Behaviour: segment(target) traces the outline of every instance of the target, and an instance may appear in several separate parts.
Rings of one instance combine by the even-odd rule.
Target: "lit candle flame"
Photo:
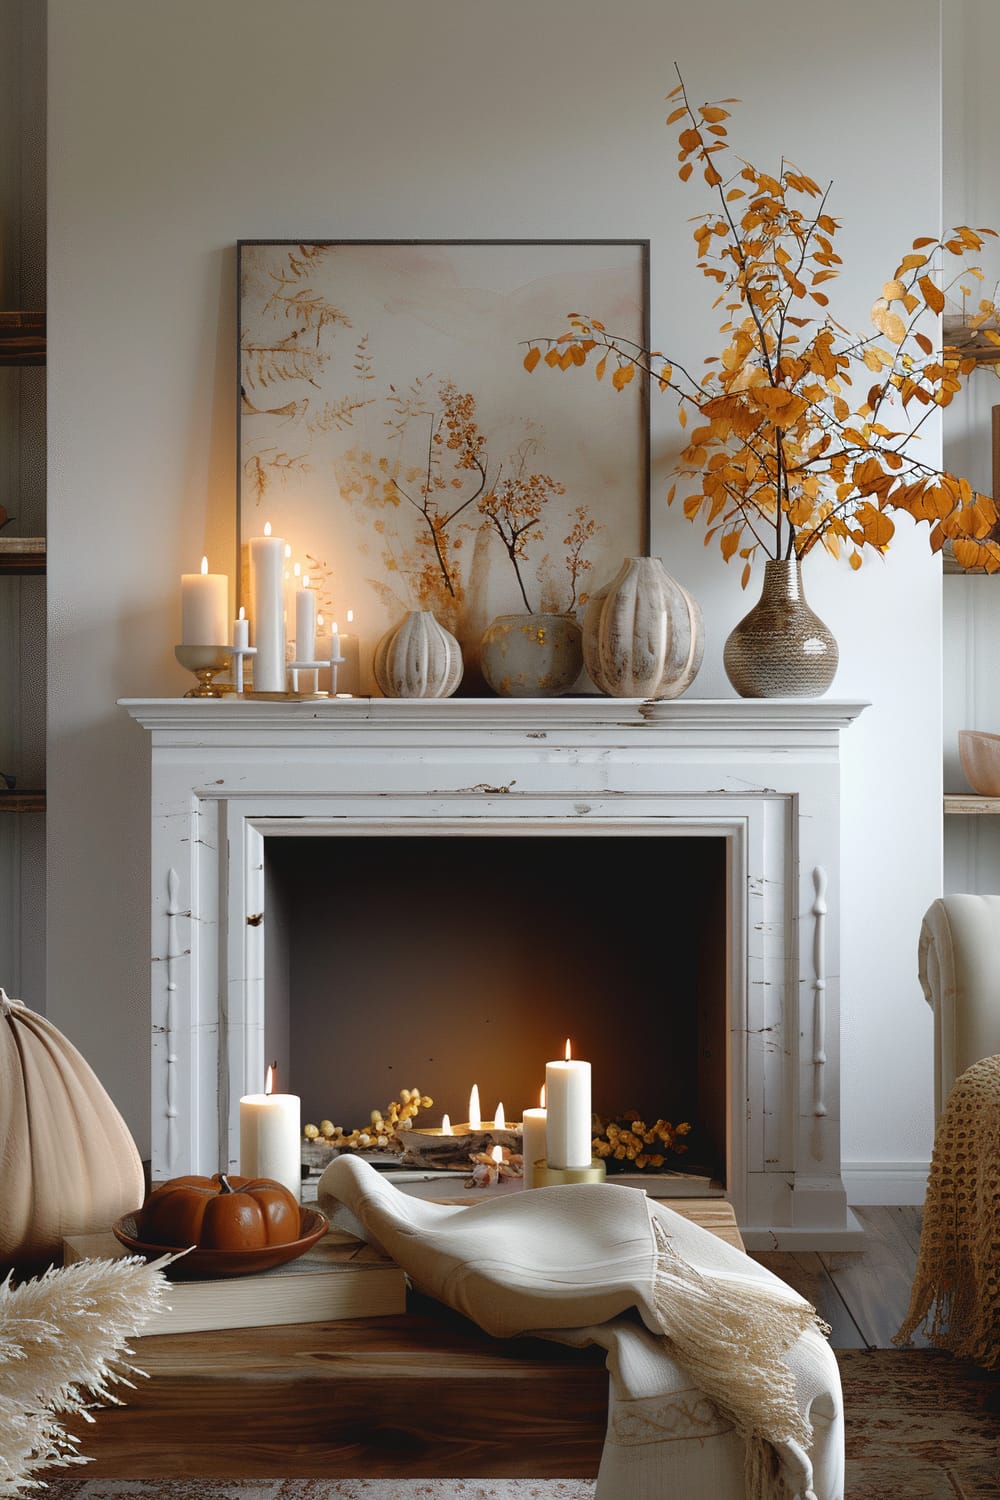
[[[451,1124],[449,1115],[447,1113],[442,1116],[441,1131],[442,1135],[453,1135],[452,1125]]]
[[[539,1108],[546,1109],[546,1089],[544,1084],[540,1087],[539,1104]]]
[[[492,1156],[493,1160],[498,1166],[502,1163],[503,1157],[503,1150],[501,1146],[495,1145],[492,1149]]]
[[[349,624],[353,622],[354,618],[354,613],[353,609],[348,609],[347,612],[346,617]]]
[[[296,562],[293,567],[293,573],[294,577],[299,578],[301,575],[301,564],[298,562]]]
[[[267,521],[264,525],[263,532],[265,536],[270,536],[272,533],[271,523]]]
[[[309,575],[302,575],[301,583],[303,588],[309,588]]]
[[[245,608],[241,605],[239,609],[238,618],[241,620],[245,619]]]
[[[208,563],[207,556],[203,556],[201,563],[201,571],[202,575],[207,575],[208,571]]]
[[[286,559],[290,559],[292,552],[292,548],[290,543],[286,543],[284,550],[284,555]]]
[[[275,1065],[269,1065],[266,1073],[265,1094],[270,1095],[273,1091],[273,1082]]]
[[[506,1125],[503,1102],[499,1102],[494,1119],[494,1128],[501,1129],[506,1128]]]
[[[476,1131],[481,1129],[481,1123],[480,1104],[478,1086],[474,1084],[470,1093],[469,1108],[469,1121],[470,1129]]]
[[[570,1061],[572,1056],[570,1039],[567,1038],[565,1045],[565,1060]]]

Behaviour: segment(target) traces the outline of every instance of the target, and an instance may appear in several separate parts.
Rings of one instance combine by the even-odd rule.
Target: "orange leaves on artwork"
[[[818,544],[857,569],[866,552],[884,553],[895,534],[894,511],[928,524],[930,544],[936,550],[949,540],[962,564],[1000,572],[1000,543],[989,540],[998,515],[992,499],[929,462],[921,453],[916,430],[932,409],[949,405],[977,365],[969,350],[940,346],[938,320],[947,303],[946,261],[977,253],[994,230],[957,226],[942,237],[918,236],[880,287],[870,312],[876,335],[854,335],[830,314],[827,289],[842,271],[836,241],[841,222],[827,210],[831,186],[825,188],[785,157],[773,173],[728,152],[729,99],[692,106],[679,71],[666,122],[677,131],[679,177],[687,183],[699,166],[714,206],[690,221],[697,269],[713,285],[713,307],[723,308],[721,351],[706,358],[698,376],[677,360],[618,338],[595,318],[571,313],[567,333],[529,340],[524,367],[578,368],[595,355],[595,376],[602,380],[611,361],[612,385],[619,392],[639,377],[676,398],[680,427],[694,419],[675,471],[685,481],[684,516],[705,521],[705,543],[717,543],[725,561],[740,557],[744,587],[755,555],[803,557]],[[1000,347],[1000,308],[983,298],[965,323],[982,340]],[[960,274],[970,283],[983,278],[979,267],[963,264]],[[861,371],[864,394],[852,394],[853,377]]]

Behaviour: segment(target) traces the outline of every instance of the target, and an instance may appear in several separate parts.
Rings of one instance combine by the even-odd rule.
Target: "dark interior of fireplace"
[[[725,1185],[729,1079],[727,839],[717,836],[638,834],[413,834],[396,832],[265,839],[266,1052],[278,1066],[278,1087],[301,1096],[303,1122],[329,1120],[350,1131],[408,1087],[435,1100],[415,1121],[426,1126],[467,1121],[471,1086],[478,1088],[484,1125],[501,1103],[508,1123],[538,1104],[547,1061],[563,1057],[567,1038],[574,1056],[591,1061],[593,1111],[605,1122],[635,1110],[644,1120],[690,1121],[689,1151],[665,1167],[704,1170]]]

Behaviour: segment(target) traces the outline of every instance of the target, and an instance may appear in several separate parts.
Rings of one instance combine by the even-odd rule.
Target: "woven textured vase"
[[[811,697],[822,695],[830,686],[838,669],[838,646],[831,632],[808,605],[803,595],[800,560],[796,558],[767,561],[760,600],[736,626],[725,643],[723,660],[727,675],[736,692],[745,699],[790,696]]]
[[[373,671],[378,685],[384,696],[396,698],[442,698],[453,695],[462,680],[463,664],[460,645],[456,638],[442,627],[431,611],[411,611],[378,641],[373,661]]]
[[[672,700],[685,692],[697,675],[704,652],[704,630],[700,605],[668,573],[658,557],[627,557],[613,580],[592,596],[583,622],[584,663],[595,686],[608,696]]]

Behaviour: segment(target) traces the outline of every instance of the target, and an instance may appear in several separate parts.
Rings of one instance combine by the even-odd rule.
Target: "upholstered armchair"
[[[1000,894],[955,894],[936,899],[925,913],[918,944],[918,967],[920,982],[934,1015],[935,1121],[939,1119],[953,1082],[970,1066],[984,1058],[1000,1054]]]

